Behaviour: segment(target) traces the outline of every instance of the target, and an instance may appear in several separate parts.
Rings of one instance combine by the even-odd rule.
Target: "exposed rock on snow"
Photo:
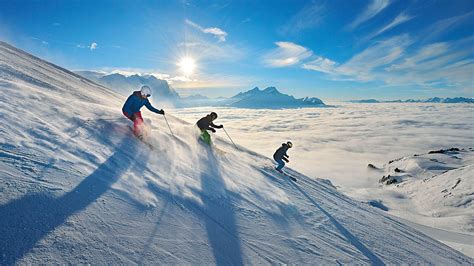
[[[474,214],[474,150],[471,148],[462,149],[458,148],[450,148],[431,151],[426,154],[416,154],[410,157],[406,157],[391,161],[384,166],[384,175],[379,182],[383,183],[389,189],[395,192],[403,194],[406,198],[412,201],[415,208],[413,211],[425,216],[436,217],[440,218],[444,217],[452,219],[452,224],[460,224],[459,228],[464,232],[474,232],[474,227],[472,222],[472,218]]]

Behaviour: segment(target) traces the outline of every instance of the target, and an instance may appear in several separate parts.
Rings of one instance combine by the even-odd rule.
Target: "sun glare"
[[[193,59],[189,57],[184,57],[186,58],[182,58],[178,64],[182,71],[185,75],[189,75],[193,74],[194,71],[196,66],[195,63],[194,59]]]

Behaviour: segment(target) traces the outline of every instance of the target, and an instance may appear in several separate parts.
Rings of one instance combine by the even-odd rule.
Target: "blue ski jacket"
[[[153,107],[147,98],[142,98],[141,96],[141,92],[136,90],[133,94],[128,97],[122,109],[122,111],[128,114],[128,115],[132,115],[135,113],[140,111],[141,107],[146,106],[148,110],[149,110],[153,112],[161,114],[160,110],[157,109]]]

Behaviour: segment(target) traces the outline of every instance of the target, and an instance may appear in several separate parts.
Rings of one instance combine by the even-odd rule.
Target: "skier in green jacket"
[[[196,124],[201,131],[201,135],[200,136],[201,140],[207,144],[211,145],[211,138],[208,132],[206,131],[208,130],[212,131],[214,133],[216,132],[215,128],[223,128],[223,125],[216,125],[212,122],[218,117],[216,113],[215,112],[211,112],[210,114],[198,120]]]

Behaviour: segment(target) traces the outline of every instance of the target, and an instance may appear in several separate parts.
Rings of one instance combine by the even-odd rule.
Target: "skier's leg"
[[[208,130],[203,129],[202,131],[201,129],[201,136],[200,136],[203,141],[204,142],[209,145],[211,144],[211,139],[210,134],[206,131]]]
[[[141,136],[143,131],[143,119],[141,115],[141,112],[138,112],[134,113],[134,121],[133,119],[134,127],[134,134],[137,136]]]
[[[285,164],[283,160],[282,159],[279,159],[275,161],[279,164],[278,165],[276,168],[277,171],[283,171],[281,170],[285,165]]]

